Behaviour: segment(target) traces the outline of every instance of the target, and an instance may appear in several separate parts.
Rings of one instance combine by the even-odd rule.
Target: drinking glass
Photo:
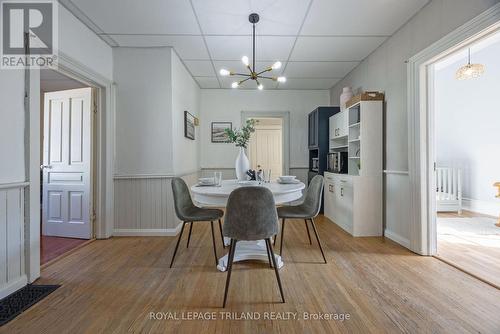
[[[214,177],[215,185],[217,186],[221,186],[222,180],[222,172],[216,172],[214,173]]]
[[[268,172],[264,172],[264,178],[266,183],[270,183],[271,181],[271,169],[270,169],[268,170],[266,171]]]

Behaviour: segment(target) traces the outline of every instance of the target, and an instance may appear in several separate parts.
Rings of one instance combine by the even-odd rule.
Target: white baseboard
[[[180,231],[182,224],[179,224],[176,228],[160,229],[114,229],[113,236],[176,236]]]
[[[394,232],[387,229],[385,229],[384,234],[385,237],[390,239],[395,242],[403,246],[404,247],[409,249],[410,247],[410,240],[406,238],[405,238],[398,234]]]
[[[22,275],[17,279],[2,286],[0,286],[0,299],[1,299],[7,296],[21,288],[27,285],[27,277],[26,275]]]
[[[494,216],[498,216],[500,213],[500,202],[475,200],[467,198],[463,198],[462,203],[463,205],[463,209],[483,214]]]

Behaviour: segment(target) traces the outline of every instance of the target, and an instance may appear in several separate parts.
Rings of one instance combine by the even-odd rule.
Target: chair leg
[[[212,240],[214,253],[216,266],[217,266],[218,262],[217,252],[216,250],[215,235],[214,230],[213,221],[210,222],[211,226]]]
[[[310,219],[310,220],[319,246],[325,265],[327,262],[327,261],[325,257],[321,242],[320,241],[316,228],[313,218]]]
[[[283,218],[282,221],[281,235],[280,246],[280,256],[282,256],[283,248],[284,231],[285,229],[285,218]]]
[[[266,248],[269,264],[272,269],[272,262],[269,248],[267,244],[267,241],[266,244]]]
[[[275,272],[279,288],[283,304],[284,302],[285,304],[285,299],[283,291],[279,273],[279,270],[277,266],[276,260],[272,246],[271,239],[269,238],[270,239],[266,239],[266,242],[268,247],[270,251],[271,256],[274,267]]]
[[[220,219],[218,220],[220,233],[221,237],[222,243],[223,248],[227,247],[225,246],[224,237],[222,231],[222,223]]]
[[[189,246],[191,235],[193,226],[193,222],[190,222],[190,226],[189,231],[187,242],[186,248],[190,247]]]
[[[278,234],[277,233],[274,237],[273,245],[275,246],[276,244],[276,240],[277,242],[279,231]]]
[[[308,224],[308,222],[306,218],[305,221],[304,219],[306,228],[309,241],[310,245],[312,245],[312,242],[309,229]]]
[[[181,240],[184,228],[187,222],[183,222],[183,224],[178,238],[174,252],[172,256],[171,263],[170,262],[170,267],[171,269],[177,252],[180,241]]]
[[[232,269],[232,265],[236,246],[236,240],[231,239],[230,243],[230,247],[228,259],[227,275],[226,282],[225,291],[224,295],[223,308],[225,308],[228,292],[230,281]]]

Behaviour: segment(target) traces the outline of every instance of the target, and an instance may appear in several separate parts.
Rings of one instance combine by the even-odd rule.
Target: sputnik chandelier
[[[255,13],[249,14],[249,20],[253,27],[253,53],[252,66],[247,56],[243,56],[241,60],[246,67],[249,71],[249,74],[243,73],[238,73],[225,69],[221,69],[219,73],[222,76],[233,76],[242,77],[242,80],[238,81],[234,81],[231,86],[233,88],[237,88],[243,83],[249,80],[253,80],[256,82],[258,90],[261,90],[265,87],[260,83],[259,79],[267,79],[275,81],[282,83],[286,82],[286,77],[282,76],[277,77],[271,76],[266,76],[265,73],[281,68],[282,64],[280,61],[276,61],[273,65],[261,71],[257,72],[255,66],[255,25],[259,20],[259,15]]]

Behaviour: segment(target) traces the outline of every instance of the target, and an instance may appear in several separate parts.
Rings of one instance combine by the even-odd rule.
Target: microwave
[[[327,170],[330,172],[334,173],[347,174],[348,172],[348,153],[346,152],[335,152],[331,153],[328,153],[327,158]]]

